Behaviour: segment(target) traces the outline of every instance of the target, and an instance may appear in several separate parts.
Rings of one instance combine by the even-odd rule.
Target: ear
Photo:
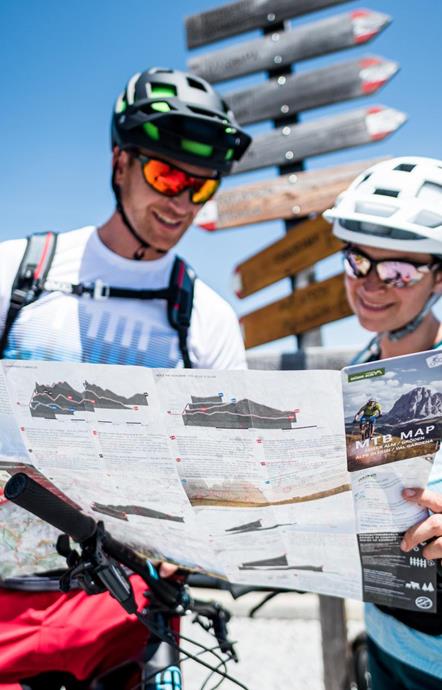
[[[114,168],[117,163],[120,154],[120,150],[118,146],[114,146],[112,152],[112,168]]]
[[[129,155],[127,151],[123,150],[116,146],[114,146],[112,154],[112,166],[115,173],[115,182],[120,185],[124,172],[127,167],[129,159]]]

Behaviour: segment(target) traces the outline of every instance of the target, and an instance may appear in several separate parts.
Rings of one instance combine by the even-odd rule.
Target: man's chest
[[[11,330],[4,356],[8,359],[31,359],[107,363],[132,364],[153,367],[176,367],[180,359],[176,333],[168,323],[164,301],[157,300],[142,301],[113,298],[99,301],[56,293],[44,296],[34,303],[22,309]]]

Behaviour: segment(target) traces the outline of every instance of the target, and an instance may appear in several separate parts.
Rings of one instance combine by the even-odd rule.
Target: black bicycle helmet
[[[251,137],[239,127],[227,105],[208,82],[191,74],[176,70],[155,67],[141,73],[137,73],[130,78],[124,91],[117,99],[112,120],[112,146],[123,148],[146,148],[190,164],[209,167],[223,174],[229,172],[233,163],[241,158],[251,141]]]

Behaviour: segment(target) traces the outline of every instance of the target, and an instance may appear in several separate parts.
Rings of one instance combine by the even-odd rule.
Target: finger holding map
[[[404,489],[403,494],[404,498],[430,510],[434,513],[426,519],[414,526],[408,529],[404,536],[401,546],[402,550],[408,552],[420,544],[425,542],[429,542],[422,551],[423,557],[433,560],[442,558],[442,495],[436,492],[426,489]]]

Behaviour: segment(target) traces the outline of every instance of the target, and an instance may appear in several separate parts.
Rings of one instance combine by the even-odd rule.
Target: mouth
[[[177,218],[160,212],[156,210],[152,210],[152,212],[157,221],[165,227],[169,229],[177,229],[181,226],[183,222],[183,218]]]
[[[358,296],[360,306],[366,311],[373,313],[383,313],[392,307],[394,303],[381,304],[373,302],[365,297]]]

